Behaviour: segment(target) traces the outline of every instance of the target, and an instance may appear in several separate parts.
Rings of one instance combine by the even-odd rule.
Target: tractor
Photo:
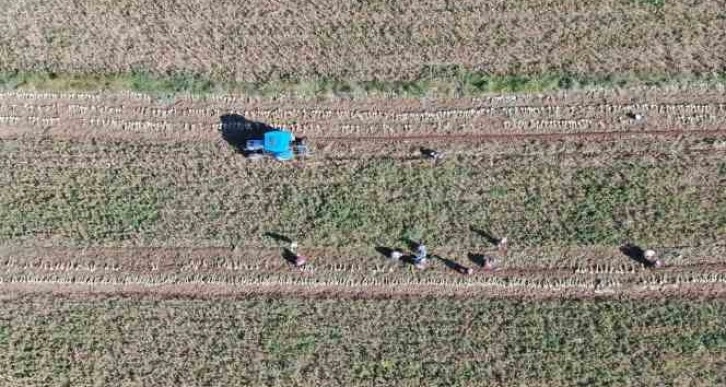
[[[308,155],[309,151],[304,137],[297,138],[289,131],[279,129],[265,132],[262,139],[251,139],[246,141],[244,152],[250,160],[258,160],[268,156],[280,161],[288,161],[298,157],[304,157]]]

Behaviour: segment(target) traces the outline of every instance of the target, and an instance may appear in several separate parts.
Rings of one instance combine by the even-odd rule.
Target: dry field
[[[724,70],[726,32],[725,1],[717,0],[665,2],[658,0],[553,1],[533,0],[499,1],[356,1],[316,0],[302,3],[294,0],[268,1],[203,0],[199,1],[145,0],[105,1],[93,0],[2,0],[0,18],[0,70],[24,70],[110,73],[146,70],[159,74],[178,71],[250,82],[296,79],[388,80],[392,81],[415,80],[455,66],[495,74],[569,73],[582,75],[636,73],[663,74],[704,73]]]
[[[659,0],[554,1],[336,1],[0,0],[0,147],[0,386],[364,385],[726,385],[726,175],[725,2],[714,0],[670,2]],[[235,149],[248,131],[269,125],[289,127],[309,138],[314,153],[309,159],[287,163],[247,160]],[[132,84],[134,90],[210,90],[228,83],[250,93],[158,96],[120,92],[35,92],[24,74],[56,81],[60,89]],[[422,237],[432,257],[424,271],[386,255]],[[293,239],[310,261],[302,270],[291,267],[283,252]],[[656,268],[645,265],[637,248],[657,250],[666,266]],[[446,159],[437,166],[419,156],[421,146],[446,151]],[[563,91],[526,94],[484,94],[493,90],[553,90]],[[496,248],[496,240],[507,235],[511,243],[506,254]],[[481,269],[485,255],[495,258],[497,271]],[[612,88],[629,77],[639,80],[625,88]],[[154,79],[171,82],[163,87],[143,84]],[[625,242],[638,246],[624,253]]]

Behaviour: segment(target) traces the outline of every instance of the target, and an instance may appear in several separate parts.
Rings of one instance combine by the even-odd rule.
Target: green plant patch
[[[313,247],[365,247],[398,245],[400,238],[423,239],[433,246],[469,246],[475,239],[471,227],[510,237],[519,246],[618,245],[626,240],[663,245],[712,243],[723,238],[726,221],[726,193],[717,181],[724,163],[708,155],[686,157],[676,154],[653,163],[636,156],[604,165],[577,162],[565,165],[546,159],[523,163],[521,158],[505,159],[483,167],[481,158],[450,159],[435,167],[425,162],[402,163],[386,158],[364,159],[341,163],[325,163],[303,168],[285,164],[272,168],[241,164],[230,167],[228,155],[210,145],[99,145],[53,143],[64,149],[48,150],[17,142],[7,142],[3,158],[19,152],[42,152],[44,161],[76,160],[74,155],[85,155],[78,165],[101,156],[98,167],[53,168],[24,164],[3,170],[0,180],[13,188],[0,191],[2,234],[6,240],[49,234],[68,239],[71,244],[89,245],[119,242],[130,235],[158,245],[180,240],[203,245],[245,245],[257,242],[265,232],[273,230]],[[117,157],[125,162],[109,168],[102,164]],[[198,167],[180,169],[181,164]]]
[[[110,91],[130,91],[154,95],[192,94],[201,95],[224,93],[235,93],[258,96],[294,95],[305,98],[321,97],[332,95],[354,97],[385,95],[416,98],[428,95],[443,96],[472,96],[495,93],[534,93],[573,89],[676,85],[696,83],[723,84],[726,77],[722,72],[709,73],[697,75],[684,74],[634,73],[590,75],[563,73],[521,74],[499,75],[468,69],[456,65],[426,66],[415,80],[385,81],[376,80],[354,81],[326,77],[314,78],[277,77],[255,82],[241,82],[220,76],[214,77],[186,72],[173,72],[165,74],[157,74],[142,70],[124,73],[62,73],[35,71],[10,71],[0,72],[0,89],[11,90],[29,90],[63,92]]]
[[[660,242],[685,240],[696,235],[719,235],[718,226],[726,223],[723,211],[711,211],[712,206],[723,208],[726,198],[723,192],[706,187],[686,186],[681,183],[690,171],[686,165],[663,167],[619,162],[607,166],[565,169],[550,165],[540,165],[523,168],[510,166],[499,169],[480,169],[467,164],[446,164],[434,169],[425,164],[403,168],[392,161],[364,165],[354,170],[341,171],[336,183],[286,182],[280,198],[278,228],[296,235],[306,235],[311,243],[337,246],[370,244],[375,241],[391,243],[404,236],[401,230],[414,230],[424,238],[436,244],[466,243],[469,226],[476,225],[503,235],[508,235],[526,245],[577,244],[618,244],[625,240]],[[486,182],[497,181],[497,185],[489,186]]]
[[[129,239],[142,234],[145,229],[153,225],[160,217],[159,207],[164,197],[164,192],[150,184],[114,170],[98,170],[90,168],[81,168],[58,174],[51,174],[44,176],[26,176],[14,186],[0,194],[0,231],[5,238],[30,234],[57,236],[77,241],[86,240],[95,240],[100,241]]]

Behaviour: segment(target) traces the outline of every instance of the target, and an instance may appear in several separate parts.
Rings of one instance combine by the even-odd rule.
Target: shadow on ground
[[[292,239],[284,235],[274,232],[267,232],[263,234],[263,236],[268,237],[274,240],[279,243],[291,243]]]
[[[262,140],[265,133],[276,129],[268,124],[262,122],[249,120],[241,115],[232,113],[220,116],[220,132],[223,139],[238,152],[245,154],[246,141],[255,139]]]
[[[396,249],[388,247],[380,246],[376,246],[375,250],[386,258],[388,259],[401,261],[407,264],[414,264],[414,258],[412,255],[403,253],[401,249]],[[394,258],[394,252],[398,252],[402,254],[400,258]]]
[[[620,251],[625,255],[634,261],[643,265],[646,267],[654,267],[654,262],[652,262],[645,257],[645,251],[640,247],[631,243],[628,243],[620,247]]]
[[[486,257],[484,254],[472,253],[468,253],[468,258],[471,262],[477,266],[482,267],[485,265],[486,261]]]
[[[434,255],[433,257],[443,262],[445,266],[449,268],[450,269],[462,274],[470,274],[471,270],[467,267],[457,262],[450,259],[445,258],[438,255]]]
[[[489,243],[495,246],[497,246],[501,240],[501,239],[494,236],[490,232],[479,229],[472,226],[470,226],[470,230],[486,240]]]

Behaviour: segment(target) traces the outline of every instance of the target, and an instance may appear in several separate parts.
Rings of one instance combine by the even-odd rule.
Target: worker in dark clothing
[[[483,258],[482,269],[485,270],[492,271],[496,269],[496,263],[494,257],[490,256],[484,256]]]
[[[444,158],[444,153],[431,149],[421,147],[420,151],[423,157],[431,160],[433,164],[435,164]]]
[[[307,262],[308,261],[307,257],[306,257],[302,255],[297,252],[298,244],[295,240],[290,243],[289,251],[293,254],[293,257],[292,262],[295,267],[300,268],[304,266]]]

